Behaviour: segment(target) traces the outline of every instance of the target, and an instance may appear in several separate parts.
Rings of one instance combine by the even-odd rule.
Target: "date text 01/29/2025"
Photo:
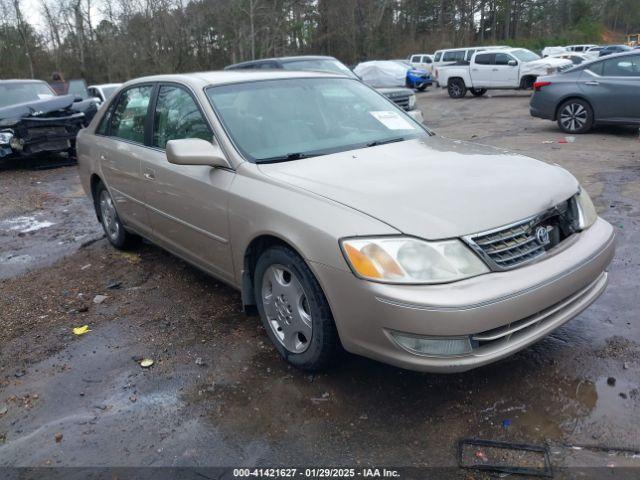
[[[349,468],[307,468],[303,469],[293,468],[240,468],[233,470],[233,476],[240,478],[244,477],[257,478],[293,478],[297,477],[308,478],[355,478],[359,477],[364,478],[397,478],[401,475],[397,470],[382,468],[363,468],[359,469]]]

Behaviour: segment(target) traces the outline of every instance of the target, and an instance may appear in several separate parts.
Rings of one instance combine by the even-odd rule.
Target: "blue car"
[[[430,75],[426,70],[418,69],[414,68],[408,61],[404,60],[396,60],[395,62],[407,67],[406,82],[406,87],[416,89],[420,91],[424,91],[427,87],[433,84],[433,81]]]

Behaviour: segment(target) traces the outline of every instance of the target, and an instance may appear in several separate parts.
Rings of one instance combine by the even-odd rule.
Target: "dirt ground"
[[[449,99],[442,90],[418,94],[426,124],[443,136],[503,147],[565,167],[577,176],[592,196],[601,215],[616,227],[618,242],[607,291],[592,307],[539,343],[499,363],[460,375],[417,374],[346,354],[337,368],[317,375],[302,374],[278,358],[257,318],[242,314],[239,294],[149,243],[131,254],[110,248],[81,189],[75,167],[36,171],[13,166],[0,171],[0,467],[27,466],[79,467],[100,466],[143,466],[368,465],[452,467],[453,478],[479,478],[469,471],[456,471],[457,440],[467,437],[549,446],[553,467],[605,467],[609,477],[622,465],[640,467],[640,326],[637,303],[640,290],[640,144],[637,128],[600,128],[569,143],[557,143],[564,138],[554,123],[529,117],[527,93],[500,93],[482,98]],[[86,324],[91,331],[76,337],[71,329]],[[141,358],[154,359],[154,366],[144,370],[138,363]],[[579,449],[571,444],[603,447]],[[107,296],[99,304],[95,295]]]

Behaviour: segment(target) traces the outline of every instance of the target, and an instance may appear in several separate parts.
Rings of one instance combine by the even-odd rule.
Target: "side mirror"
[[[166,153],[167,159],[170,163],[178,165],[201,165],[205,166],[229,168],[230,164],[226,159],[220,147],[202,139],[194,138],[186,139],[170,140],[166,146]]]
[[[509,60],[508,63],[508,65],[513,67],[518,65],[518,62],[515,60]]]

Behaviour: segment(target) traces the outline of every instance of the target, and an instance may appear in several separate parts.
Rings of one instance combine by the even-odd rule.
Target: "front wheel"
[[[479,89],[471,88],[470,90],[473,96],[478,97],[480,97],[484,95],[487,91],[487,89]]]
[[[467,88],[463,80],[459,78],[451,79],[448,83],[448,93],[451,98],[463,98],[467,92]]]
[[[284,246],[275,246],[268,249],[259,257],[254,273],[254,289],[261,320],[270,339],[282,357],[294,366],[304,370],[315,371],[328,366],[336,357],[340,350],[340,344],[335,324],[328,303],[320,286],[313,274],[302,258],[289,248]]]
[[[416,88],[421,92],[425,91],[427,87],[427,85],[425,84],[422,84]]]
[[[570,99],[562,104],[558,110],[557,121],[559,128],[566,133],[577,134],[587,133],[592,127],[593,123],[593,111],[591,107],[586,101],[578,99]]]

